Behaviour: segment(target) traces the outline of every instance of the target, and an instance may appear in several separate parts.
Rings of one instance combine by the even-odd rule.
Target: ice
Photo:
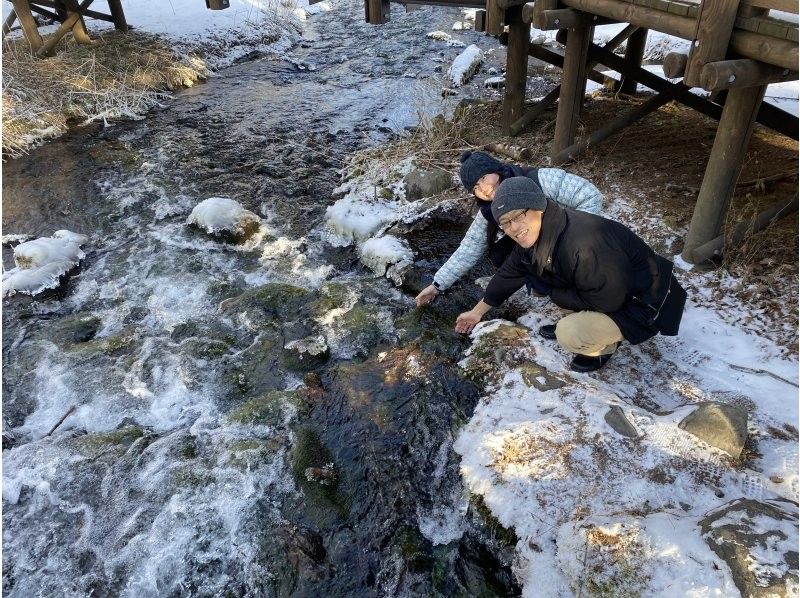
[[[59,284],[61,277],[78,265],[85,255],[80,247],[87,242],[87,237],[67,230],[55,231],[51,238],[44,237],[21,243],[14,248],[14,259],[17,267],[5,272],[2,279],[3,295],[8,296],[18,293],[33,295],[46,289],[55,288]]]
[[[363,244],[361,248],[361,261],[374,272],[380,276],[385,275],[389,266],[396,264],[412,264],[414,259],[414,254],[405,242],[391,235],[387,235],[370,239]]]
[[[472,44],[456,57],[452,64],[448,73],[448,78],[454,87],[459,87],[468,81],[477,71],[483,59],[483,53],[478,46]]]
[[[195,225],[212,234],[227,232],[235,234],[241,234],[251,227],[258,227],[261,221],[257,215],[245,209],[236,201],[230,198],[220,197],[212,197],[203,201],[194,208],[185,223]]]

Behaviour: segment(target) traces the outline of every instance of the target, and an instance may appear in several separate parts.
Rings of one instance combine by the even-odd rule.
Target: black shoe
[[[589,356],[578,354],[575,355],[570,365],[570,369],[577,372],[585,373],[595,371],[600,369],[609,361],[613,354],[613,352],[608,354],[597,356]]]
[[[539,328],[539,334],[544,338],[550,340],[556,340],[556,335],[555,331],[557,326],[553,324],[544,325]]]

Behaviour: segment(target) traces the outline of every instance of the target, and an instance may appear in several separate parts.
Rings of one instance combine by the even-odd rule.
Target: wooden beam
[[[683,53],[675,52],[670,52],[665,56],[662,68],[666,77],[670,79],[683,78],[688,60],[688,55]]]
[[[701,74],[701,87],[708,91],[713,91],[743,87],[750,87],[798,79],[798,72],[787,69],[783,69],[748,59],[739,59],[714,62],[705,65]]]
[[[742,3],[748,5],[755,7],[767,9],[773,9],[794,14],[798,14],[798,2],[795,0],[742,0]]]
[[[502,34],[504,29],[504,24],[505,10],[499,6],[497,0],[486,0],[486,35],[494,36],[498,36]]]
[[[500,8],[504,10],[513,7],[522,6],[530,0],[497,0],[497,3]]]
[[[21,26],[26,40],[30,45],[33,52],[38,53],[44,43],[42,38],[38,31],[38,27],[32,14],[27,0],[12,0],[13,7]]]
[[[52,11],[43,8],[32,2],[30,4],[31,11],[57,22],[61,20],[58,14]]]
[[[74,24],[72,29],[74,38],[77,43],[84,45],[91,45],[93,42],[89,35],[85,25],[82,12],[79,8],[77,0],[63,0],[65,7],[66,5],[68,17],[73,13],[77,15],[77,19]]]
[[[739,222],[730,234],[723,234],[708,242],[696,248],[693,252],[695,263],[702,263],[721,253],[726,246],[740,243],[748,236],[761,231],[779,219],[797,212],[800,205],[797,192],[791,199],[780,201],[760,213],[750,221]]]
[[[700,4],[699,13],[697,19],[684,78],[685,83],[691,87],[699,87],[702,68],[708,63],[725,59],[738,9],[738,0],[703,0]]]
[[[59,17],[59,21],[62,22],[67,16],[66,10],[61,2],[56,2],[52,0],[35,0],[35,4],[54,8]],[[113,22],[113,18],[111,15],[98,12],[87,8],[80,13],[85,17],[91,18],[108,22]]]
[[[124,12],[121,0],[107,0],[115,28],[117,31],[127,32],[129,28],[125,18]]]
[[[561,80],[561,87],[553,141],[550,152],[554,156],[573,143],[585,92],[587,64],[587,52],[592,40],[594,30],[592,26],[568,30],[568,34]]]
[[[365,5],[366,21],[370,24],[384,24],[390,20],[390,5],[389,0],[365,0]]]
[[[625,59],[631,66],[640,67],[644,56],[648,34],[648,30],[644,28],[640,28],[627,40],[625,55]],[[619,84],[614,89],[624,94],[635,95],[637,90],[637,82],[633,78],[623,75]]]
[[[683,259],[691,263],[696,263],[695,249],[716,238],[720,233],[728,206],[732,197],[752,133],[758,111],[766,90],[766,86],[739,88],[730,90],[727,97],[690,225],[682,255]]]
[[[80,13],[91,4],[93,0],[84,0],[78,8],[78,11],[71,12],[55,33],[50,36],[36,52],[37,57],[42,58],[50,54],[54,48],[67,32],[72,29],[80,17]]]
[[[599,16],[571,9],[560,9],[540,11],[537,13],[529,4],[525,6],[528,12],[522,16],[533,24],[537,29],[544,30],[551,30],[577,28],[595,25],[607,24],[607,20]]]
[[[695,20],[689,17],[666,12],[645,6],[624,2],[620,0],[560,0],[566,6],[657,31],[690,40],[694,38]],[[796,69],[798,62],[798,43],[790,40],[774,38],[761,34],[735,29],[732,36],[730,49],[744,57],[750,58],[785,68]]]
[[[16,11],[12,8],[4,22],[2,29],[2,37],[4,38],[10,31],[13,24],[16,19]]]
[[[650,98],[638,106],[614,119],[584,139],[562,150],[552,158],[553,164],[562,164],[582,154],[588,149],[597,145],[609,137],[636,122],[648,114],[658,109],[673,99],[676,92],[675,87]]]
[[[559,98],[561,85],[558,85],[516,122],[510,126],[510,134],[515,137],[531,122],[537,118]],[[529,54],[534,57],[559,67],[563,67],[563,56],[537,45],[530,45]],[[639,28],[629,25],[605,44],[604,48],[612,51]],[[595,72],[602,78],[602,74],[592,70],[596,63],[591,62],[587,65],[588,77],[596,82]]]
[[[506,81],[503,105],[503,126],[507,132],[512,124],[523,115],[527,80],[528,53],[530,42],[530,23],[522,21],[522,6],[507,8],[505,18],[509,26],[508,35]]]

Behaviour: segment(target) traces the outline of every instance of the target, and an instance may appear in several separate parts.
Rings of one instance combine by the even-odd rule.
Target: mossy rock
[[[61,319],[54,323],[53,328],[47,331],[53,341],[60,346],[64,347],[70,345],[88,342],[94,338],[102,323],[100,318],[92,315],[76,314]]]
[[[427,307],[410,310],[396,318],[395,326],[400,333],[400,342],[405,343],[412,343],[418,345],[423,352],[455,360],[460,359],[469,344],[469,340],[466,336],[456,333],[454,329],[455,315],[451,318],[449,314]]]
[[[182,438],[178,451],[178,453],[183,460],[190,460],[197,457],[197,442],[195,437],[189,434]]]
[[[348,337],[362,355],[366,355],[383,339],[383,333],[378,320],[378,315],[374,305],[357,304],[338,319],[338,326],[347,333]]]
[[[107,452],[120,452],[124,453],[136,440],[144,435],[144,429],[138,426],[126,426],[119,429],[109,432],[87,434],[76,438],[74,441],[75,448],[82,454],[89,457],[95,457]]]
[[[504,370],[518,367],[532,363],[535,355],[535,348],[530,343],[530,331],[525,327],[508,324],[500,324],[496,329],[480,336],[464,366],[466,377],[477,384],[482,385],[491,382],[497,382],[501,377]]]
[[[533,387],[543,392],[564,387],[566,384],[563,380],[553,375],[544,368],[535,363],[531,362],[517,366],[522,378],[526,385]]]
[[[231,443],[228,447],[229,454],[228,463],[237,469],[246,470],[252,470],[260,464],[267,460],[272,452],[268,443],[257,439],[239,439]]]
[[[283,283],[270,283],[246,291],[237,297],[225,300],[221,305],[223,312],[230,314],[235,314],[244,310],[253,313],[261,314],[270,318],[295,318],[302,306],[310,300],[312,293],[306,289]]]
[[[229,354],[232,348],[231,344],[221,340],[211,339],[192,338],[181,343],[181,351],[198,359],[210,360],[217,359]]]
[[[311,428],[303,426],[295,429],[295,444],[291,452],[291,466],[293,476],[296,482],[303,490],[306,497],[307,510],[311,512],[320,510],[330,512],[341,518],[346,517],[349,510],[348,501],[338,490],[339,482],[338,478],[329,483],[323,484],[310,480],[306,476],[306,470],[310,468],[324,468],[334,462],[333,456],[321,440],[318,434]]]
[[[213,474],[207,469],[201,469],[197,466],[187,465],[181,465],[170,470],[169,475],[171,484],[178,488],[187,488],[187,489],[204,487],[209,485],[215,481]]]
[[[128,327],[123,329],[119,333],[107,337],[93,338],[93,339],[73,346],[71,350],[77,350],[88,353],[100,354],[110,356],[116,356],[125,353],[131,349],[137,337],[136,332],[133,328]]]
[[[409,526],[403,526],[398,531],[394,538],[394,543],[398,550],[400,555],[408,567],[410,571],[415,572],[430,570],[434,564],[434,560],[432,554],[432,545],[430,541],[425,538],[417,527]]]
[[[517,545],[518,539],[513,528],[505,528],[491,512],[480,495],[472,495],[470,498],[470,503],[479,517],[487,527],[493,537],[505,547],[512,548]]]
[[[230,362],[226,363],[221,376],[223,387],[227,398],[237,403],[257,396],[271,390],[276,390],[284,386],[284,374],[278,366],[282,344],[277,331],[273,335],[264,333],[259,340],[238,356],[236,363]]]
[[[299,393],[295,391],[270,391],[263,395],[246,402],[228,414],[227,419],[230,423],[246,425],[278,425],[282,423],[285,417],[287,404],[296,404],[300,402]]]
[[[314,370],[325,364],[328,361],[330,354],[325,338],[320,335],[313,335],[308,337],[289,342],[284,348],[282,353],[281,362],[284,367],[289,370],[301,372],[309,372]]]
[[[310,312],[316,318],[324,318],[331,310],[346,307],[351,303],[354,297],[354,293],[348,284],[336,282],[330,282],[323,285],[315,298],[309,305]]]

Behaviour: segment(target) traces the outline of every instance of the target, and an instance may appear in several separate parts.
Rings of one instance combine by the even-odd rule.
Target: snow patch
[[[64,230],[58,230],[49,238],[41,238],[21,243],[14,248],[14,258],[16,267],[4,273],[2,279],[3,296],[10,296],[16,293],[34,295],[46,289],[55,288],[59,284],[61,277],[78,265],[85,255],[81,247],[87,240],[86,236]]]
[[[196,226],[211,234],[228,233],[236,235],[243,235],[249,230],[259,227],[261,220],[257,215],[243,208],[241,204],[231,198],[219,197],[211,197],[198,204],[192,211],[186,222],[187,224]]]
[[[483,52],[476,45],[472,44],[456,57],[451,66],[448,73],[448,78],[454,87],[460,87],[470,79],[477,71],[484,58]]]
[[[396,280],[402,270],[412,264],[414,260],[414,254],[405,241],[390,235],[371,238],[363,244],[360,251],[362,263],[368,267],[379,276],[388,276],[398,284],[402,284],[402,280]]]

